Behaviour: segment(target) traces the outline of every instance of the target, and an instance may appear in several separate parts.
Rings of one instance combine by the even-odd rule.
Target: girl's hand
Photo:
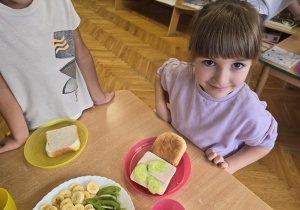
[[[208,160],[211,161],[220,168],[225,169],[228,171],[229,171],[229,164],[224,160],[223,156],[222,156],[217,153],[212,149],[208,149],[205,153]]]

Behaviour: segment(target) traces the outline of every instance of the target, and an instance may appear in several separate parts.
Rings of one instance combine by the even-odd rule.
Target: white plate
[[[72,179],[61,184],[46,195],[33,209],[34,210],[39,210],[40,208],[43,204],[47,204],[51,205],[52,198],[57,194],[63,190],[68,189],[71,184],[76,183],[81,185],[86,189],[87,184],[92,181],[94,181],[98,183],[100,188],[101,188],[113,185],[121,188],[120,195],[118,198],[118,202],[120,203],[120,207],[122,208],[126,208],[128,210],[134,210],[135,208],[130,197],[126,191],[117,183],[114,181],[104,177],[96,176],[82,176],[84,177],[80,177]]]

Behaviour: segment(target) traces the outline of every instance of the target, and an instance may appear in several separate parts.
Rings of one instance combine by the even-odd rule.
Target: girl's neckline
[[[0,10],[4,11],[5,12],[11,14],[9,15],[20,16],[25,16],[30,14],[34,12],[40,2],[40,0],[33,0],[31,4],[29,6],[22,9],[14,9],[1,3],[0,4]]]
[[[206,92],[204,88],[199,84],[200,88],[205,92]],[[228,95],[232,93],[233,91],[229,93],[228,94]]]

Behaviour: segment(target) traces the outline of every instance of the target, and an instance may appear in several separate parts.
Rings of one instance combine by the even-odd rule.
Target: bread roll
[[[155,141],[150,149],[150,151],[163,159],[173,165],[176,166],[178,165],[183,155],[187,148],[185,140],[183,138],[176,134],[171,132],[166,132],[157,137]]]
[[[46,152],[49,157],[56,157],[62,154],[73,151],[77,151],[80,147],[80,142],[78,134],[78,129],[76,125],[71,125],[62,128],[48,131],[46,131],[46,138],[47,142],[46,143]]]

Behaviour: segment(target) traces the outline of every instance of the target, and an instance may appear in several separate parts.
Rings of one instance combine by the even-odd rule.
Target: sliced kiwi
[[[166,171],[168,167],[168,164],[166,162],[159,160],[154,160],[150,162],[147,166],[148,171],[151,173],[160,173]]]
[[[140,163],[134,168],[133,175],[134,177],[137,182],[141,183],[146,181],[147,175],[147,168],[146,164],[142,163]]]
[[[149,191],[153,194],[157,194],[157,193],[161,192],[161,185],[160,183],[156,178],[152,176],[148,176],[147,179],[147,187]]]

